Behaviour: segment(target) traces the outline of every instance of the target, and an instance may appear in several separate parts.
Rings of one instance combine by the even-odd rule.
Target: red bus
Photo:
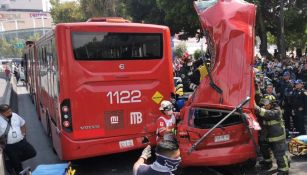
[[[36,74],[29,74],[29,78],[34,75],[40,78],[36,79],[38,93],[36,93],[39,113],[41,121],[47,133],[52,139],[53,146],[60,158],[64,160],[72,160],[127,151],[144,147],[147,142],[155,143],[155,132],[156,128],[155,121],[160,114],[158,107],[160,102],[164,99],[169,99],[173,88],[172,65],[171,57],[170,34],[169,28],[165,26],[147,24],[131,23],[124,20],[100,20],[95,19],[87,22],[57,24],[55,28],[37,41],[34,47],[38,63],[36,69]]]
[[[30,94],[32,100],[36,107],[37,107],[36,99],[37,87],[36,85],[37,79],[38,78],[36,74],[37,61],[37,57],[35,55],[35,43],[32,41],[27,41],[25,45],[23,60],[23,64],[25,76],[25,82],[27,86],[27,88]]]

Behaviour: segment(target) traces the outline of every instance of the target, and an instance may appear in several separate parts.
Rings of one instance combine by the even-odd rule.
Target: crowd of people
[[[283,117],[285,125],[287,131],[292,131],[297,132],[301,135],[306,134],[306,130],[304,124],[306,119],[307,109],[307,94],[306,90],[307,84],[307,56],[288,57],[282,61],[277,59],[267,59],[258,57],[255,65],[257,90],[258,98],[258,102],[260,97],[267,94],[272,95],[276,98],[278,104],[283,111]]]
[[[271,59],[256,57],[254,66],[256,91],[255,100],[255,110],[257,118],[261,128],[259,135],[259,143],[262,160],[255,166],[259,170],[267,170],[271,169],[273,165],[272,152],[276,161],[278,168],[278,175],[285,175],[289,174],[290,162],[286,154],[287,147],[286,142],[287,135],[291,132],[300,135],[306,134],[305,123],[307,119],[307,93],[306,89],[307,75],[307,56],[297,55],[296,57],[292,54],[282,60],[275,58]],[[182,58],[176,58],[174,62],[176,94],[181,95],[187,92],[192,92],[197,88],[203,77],[209,74],[207,70],[210,65],[207,60],[210,60],[207,54],[208,58],[194,60],[190,54],[184,54]],[[178,152],[176,152],[176,159],[172,159],[171,155],[175,155],[175,151],[179,149],[175,145],[171,146],[175,140],[170,138],[168,133],[175,134],[174,130],[179,114],[172,111],[174,105],[176,108],[176,104],[168,101],[162,101],[160,109],[163,115],[159,119],[157,123],[158,146],[156,151],[159,152],[160,147],[166,146],[169,152],[168,157],[162,156],[165,159],[176,162],[180,157]],[[134,170],[134,174],[172,174],[171,168],[167,167],[168,164],[164,165],[159,162],[160,157],[159,153],[155,153],[159,155],[156,161],[150,165],[145,165],[146,160],[151,156],[149,145],[144,150],[139,160],[135,163]]]
[[[11,73],[12,74],[15,76],[17,84],[19,81],[21,77],[24,81],[25,78],[24,75],[22,71],[23,68],[20,65],[20,64],[13,63],[11,67],[12,67],[10,70],[10,66],[8,64],[4,65],[4,70],[6,81],[9,81],[11,77]],[[22,73],[22,78],[21,76]]]
[[[270,59],[264,57],[256,56],[254,65],[256,85],[256,93],[258,96],[258,102],[265,95],[272,95],[276,98],[276,102],[281,108],[283,112],[283,118],[285,125],[287,131],[296,132],[301,135],[307,134],[304,124],[306,119],[307,107],[306,91],[307,87],[307,55],[298,54],[294,56],[293,52],[290,52],[285,59],[281,60],[277,58],[277,55]],[[210,55],[206,54],[204,58],[195,59],[189,54],[185,53],[181,58],[175,58],[173,65],[174,69],[176,92],[177,95],[181,95],[187,92],[192,92],[197,88],[204,76],[208,74],[207,70],[210,65]]]

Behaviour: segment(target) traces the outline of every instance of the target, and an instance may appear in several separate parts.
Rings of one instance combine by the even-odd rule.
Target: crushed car
[[[200,84],[181,110],[181,116],[182,120],[177,124],[177,139],[179,143],[181,152],[183,166],[221,166],[247,162],[256,162],[256,150],[259,126],[253,110],[254,106],[254,95],[255,93],[253,65],[254,40],[256,9],[255,5],[239,0],[230,0],[226,1],[218,0],[195,1],[194,5],[200,20],[205,35],[208,48],[207,51],[211,54],[210,63],[208,70],[208,75],[204,77]]]

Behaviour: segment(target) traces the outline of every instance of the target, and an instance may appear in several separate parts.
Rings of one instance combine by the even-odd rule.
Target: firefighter
[[[200,58],[199,60],[198,58],[198,60],[194,62],[194,67],[195,67],[193,72],[190,77],[191,82],[190,87],[191,90],[195,91],[195,90],[200,83],[203,79],[204,77],[208,75],[207,66],[205,64],[207,63],[205,62]]]
[[[307,111],[307,93],[305,89],[304,90],[304,85],[302,80],[299,79],[295,81],[295,87],[293,92],[292,92],[290,100],[293,108],[292,107],[292,112],[293,116],[294,126],[296,129],[300,134],[300,135],[304,135],[306,134],[305,125],[304,127],[305,121],[304,117],[305,118]]]
[[[259,166],[260,170],[268,170],[272,168],[272,163],[271,150],[277,162],[278,168],[278,175],[288,175],[289,169],[289,165],[288,158],[286,155],[286,137],[284,124],[282,118],[282,112],[276,101],[275,97],[272,95],[266,95],[261,101],[262,107],[260,107],[255,104],[255,108],[258,115],[262,130],[260,132],[259,140],[260,148],[263,158],[263,160],[259,162]]]
[[[173,106],[171,102],[166,100],[163,100],[160,105],[159,109],[162,113],[164,115],[162,115],[157,119],[156,123],[157,127],[157,132],[156,130],[157,136],[157,140],[163,139],[166,135],[169,137],[169,135],[173,135],[175,134],[176,124],[176,119],[179,118],[179,112],[174,112],[173,110]]]
[[[190,56],[187,57],[183,59],[182,57],[183,62],[182,67],[181,66],[179,73],[178,71],[178,76],[182,79],[183,91],[186,92],[194,92],[193,85],[191,87],[192,82],[191,81],[191,76],[192,76],[194,71],[194,67],[193,62],[194,64],[193,58]]]

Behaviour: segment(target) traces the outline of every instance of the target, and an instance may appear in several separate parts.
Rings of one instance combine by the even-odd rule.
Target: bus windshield
[[[72,44],[73,48],[74,56],[76,60],[133,60],[156,59],[161,59],[163,56],[163,50],[162,34],[156,33],[125,33],[103,32],[72,32]]]

